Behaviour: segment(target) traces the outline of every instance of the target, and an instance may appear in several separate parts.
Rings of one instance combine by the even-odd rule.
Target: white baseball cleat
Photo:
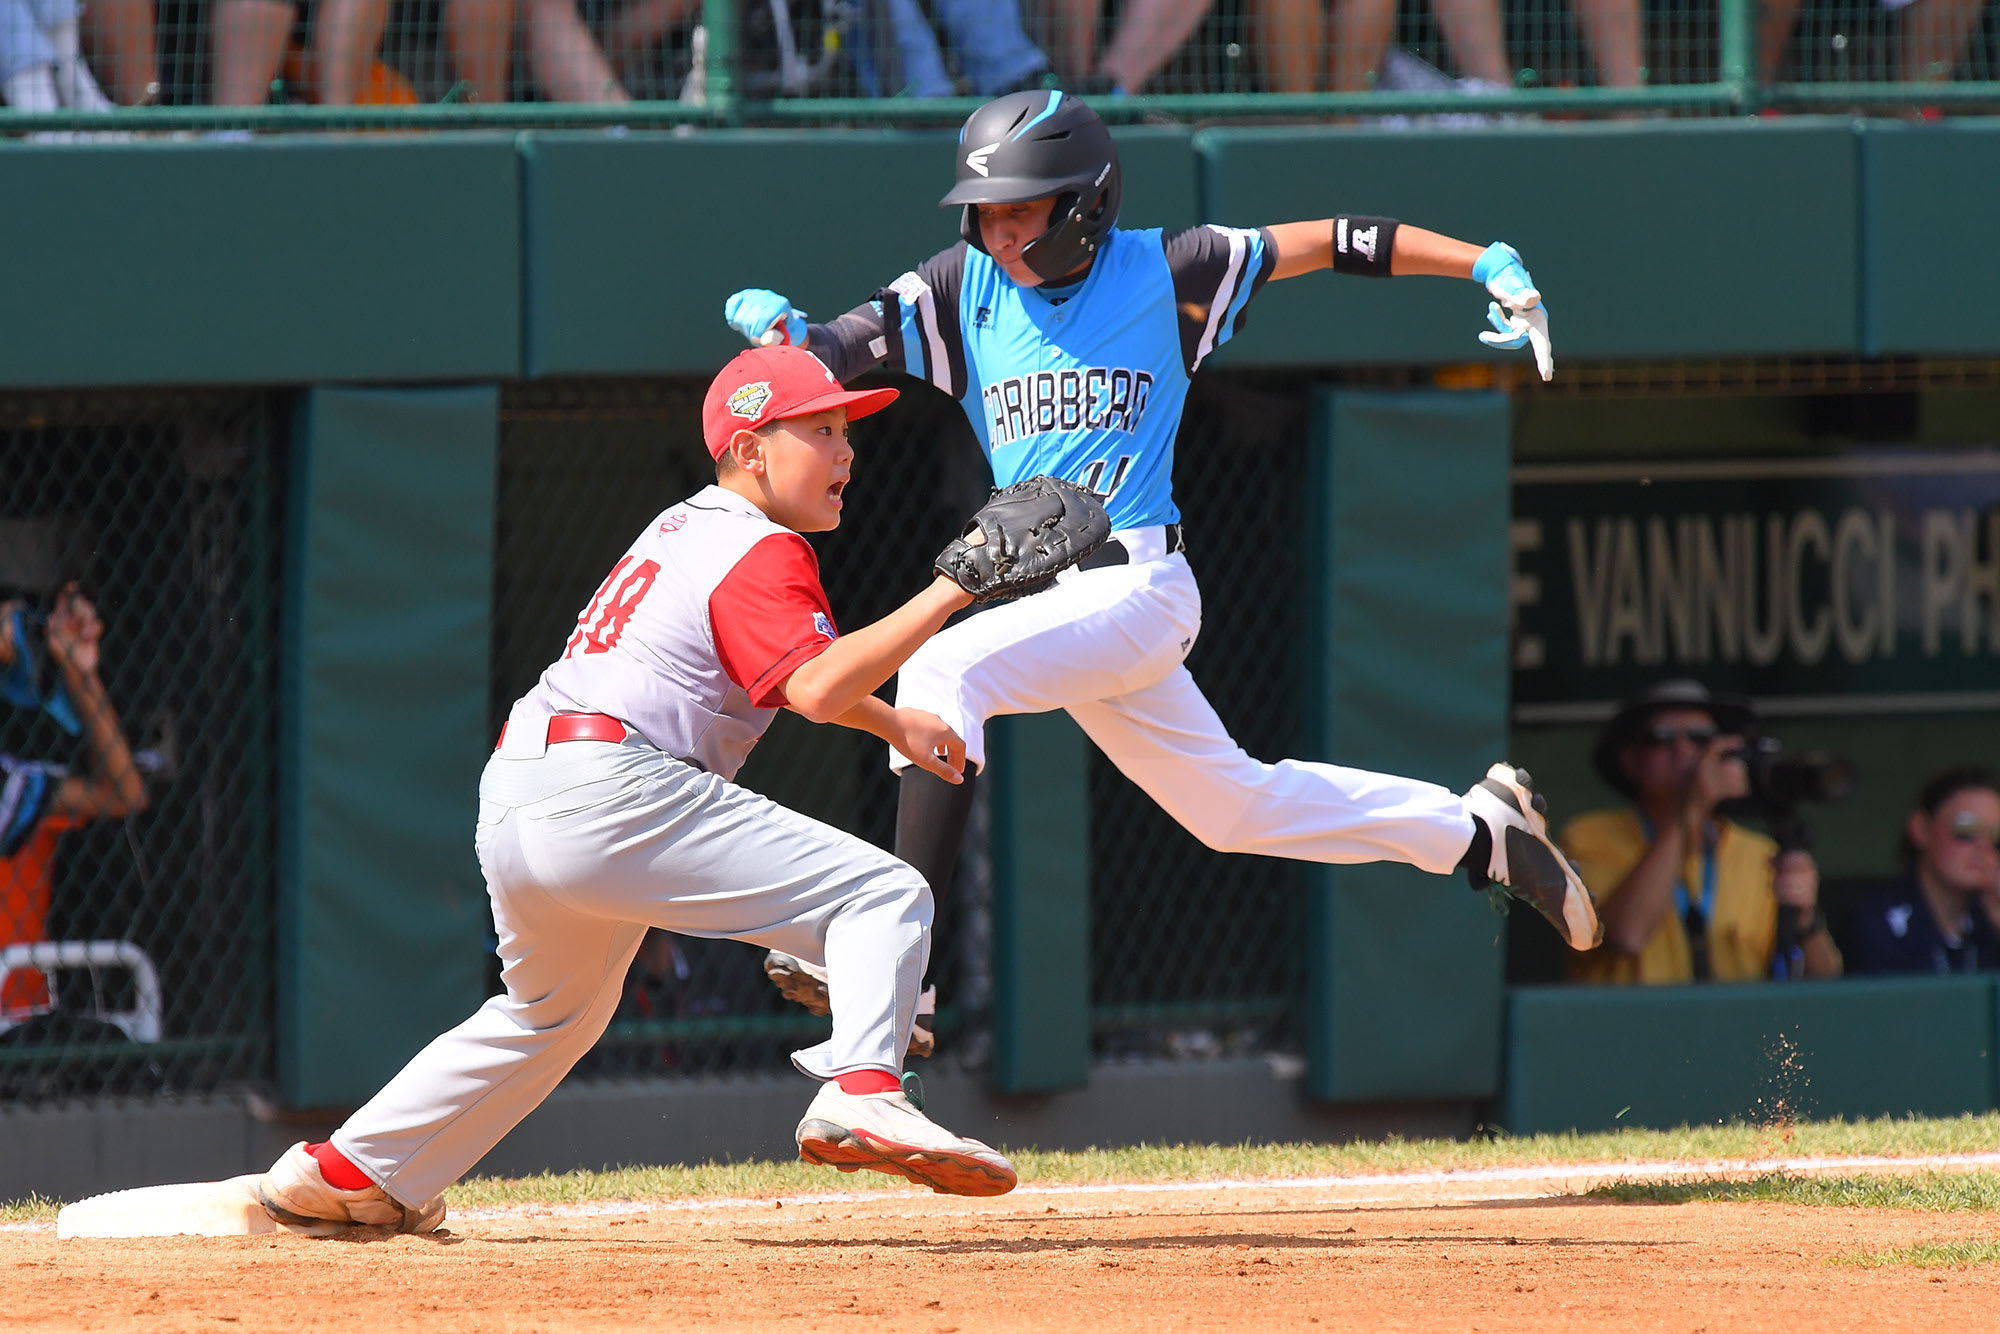
[[[775,950],[767,952],[762,969],[784,997],[814,1014],[825,1016],[831,1013],[830,998],[825,970],[790,955]],[[906,1052],[909,1056],[930,1057],[935,1053],[936,988],[932,986],[925,989],[919,998],[912,1031]]]
[[[375,1184],[361,1190],[339,1190],[325,1181],[316,1159],[302,1142],[291,1147],[257,1182],[257,1196],[266,1212],[275,1220],[324,1236],[357,1225],[392,1227],[401,1232],[422,1234],[435,1231],[445,1218],[446,1206],[441,1195],[414,1209],[403,1206]]]
[[[944,1194],[988,1197],[1009,1192],[1018,1182],[1017,1172],[1005,1157],[981,1141],[958,1137],[930,1120],[900,1091],[858,1095],[845,1093],[834,1081],[822,1085],[795,1134],[802,1160],[851,1172],[865,1168],[903,1177]]]
[[[1490,861],[1483,878],[1504,885],[1511,895],[1531,905],[1550,921],[1572,949],[1582,951],[1597,947],[1603,939],[1592,896],[1570,861],[1550,838],[1545,817],[1546,799],[1533,791],[1530,774],[1503,762],[1490,767],[1487,776],[1465,794],[1465,806],[1490,834]]]

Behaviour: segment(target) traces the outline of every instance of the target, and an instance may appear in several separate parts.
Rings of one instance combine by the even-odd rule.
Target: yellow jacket
[[[1719,818],[1715,886],[1707,930],[1711,975],[1718,982],[1768,978],[1775,945],[1777,905],[1774,889],[1776,844],[1766,836]],[[1651,843],[1636,811],[1629,809],[1589,812],[1568,822],[1558,840],[1602,905],[1640,861]],[[1605,946],[1576,958],[1571,969],[1577,980],[1586,982],[1664,984],[1694,980],[1686,929],[1673,906],[1636,957]],[[1682,870],[1690,895],[1700,895],[1704,880],[1702,850],[1693,848]]]

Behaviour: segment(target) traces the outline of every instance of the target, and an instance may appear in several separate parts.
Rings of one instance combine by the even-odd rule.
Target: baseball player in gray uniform
[[[444,1217],[443,1192],[541,1102],[608,1026],[628,967],[648,927],[753,942],[809,961],[826,972],[834,1016],[828,1040],[794,1054],[796,1068],[823,1083],[795,1134],[806,1161],[897,1174],[949,1194],[993,1195],[1013,1188],[1016,1171],[996,1150],[938,1127],[900,1091],[900,1072],[929,950],[933,898],[922,877],[886,853],[731,783],[778,707],[871,732],[949,782],[960,778],[965,743],[932,713],[891,707],[872,693],[971,596],[943,576],[882,621],[838,636],[805,533],[836,528],[853,458],[846,423],[888,405],[896,390],[846,391],[809,351],[775,346],[742,353],[712,382],[704,406],[704,438],[717,463],[717,482],[662,512],[631,546],[584,609],[560,657],[516,704],[482,778],[475,845],[491,897],[506,990],[426,1048],[324,1143],[293,1145],[260,1181],[260,1200],[277,1220],[330,1229],[360,1223],[428,1232]]]

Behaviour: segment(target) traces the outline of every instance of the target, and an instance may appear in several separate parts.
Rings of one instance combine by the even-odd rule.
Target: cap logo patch
[[[731,414],[749,420],[756,420],[773,397],[770,381],[747,383],[733,392],[727,400],[726,407]]]
[[[989,158],[1001,145],[997,142],[973,150],[967,154],[966,163],[968,167],[982,177],[990,177],[988,162]]]

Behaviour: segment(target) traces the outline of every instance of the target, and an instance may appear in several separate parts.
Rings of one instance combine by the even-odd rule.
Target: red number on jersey
[[[586,654],[606,652],[616,644],[660,572],[657,561],[647,560],[627,571],[633,557],[627,556],[617,564],[587,606],[565,648],[564,658],[571,657],[580,645]]]

